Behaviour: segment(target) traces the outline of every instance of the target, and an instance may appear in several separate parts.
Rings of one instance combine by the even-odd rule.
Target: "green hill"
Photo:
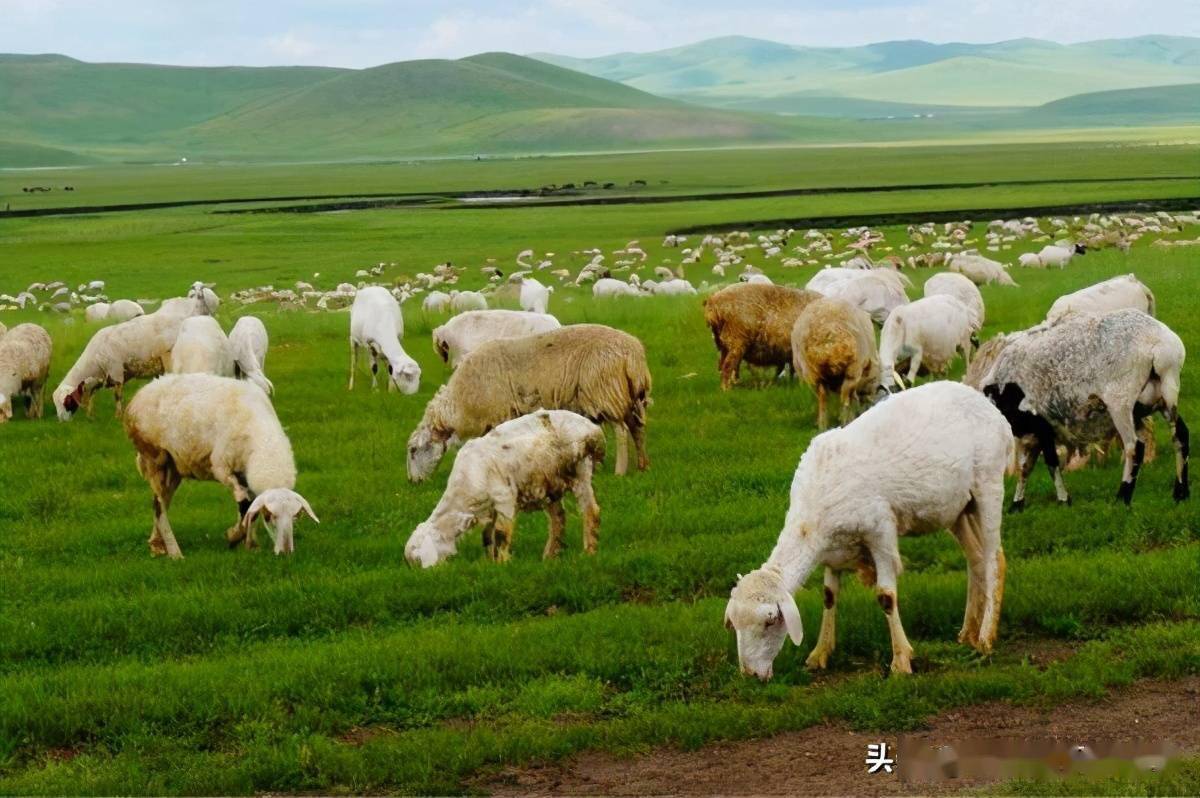
[[[1126,121],[1169,123],[1200,121],[1200,83],[1192,84],[1111,91],[1083,94],[1052,102],[1026,112],[1025,116],[1031,119],[1048,122],[1094,124],[1098,119],[1110,124],[1120,124]]]

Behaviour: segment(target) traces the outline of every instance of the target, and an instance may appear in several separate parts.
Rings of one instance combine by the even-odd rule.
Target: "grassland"
[[[411,571],[403,561],[403,540],[436,502],[449,467],[417,487],[404,480],[405,440],[446,371],[427,342],[439,318],[406,310],[406,348],[425,369],[418,396],[345,391],[347,316],[224,306],[219,318],[227,327],[240,312],[260,314],[273,336],[267,371],[277,386],[276,408],[294,443],[303,491],[323,522],[301,526],[294,558],[225,550],[222,534],[236,511],[230,498],[213,484],[187,484],[171,510],[184,561],[152,560],[146,549],[151,499],[105,396],[94,420],[16,422],[1,428],[0,487],[0,794],[144,794],[383,791],[460,792],[494,768],[598,749],[621,751],[758,736],[838,718],[861,730],[909,730],[937,711],[996,699],[1041,704],[1093,697],[1136,679],[1200,673],[1200,526],[1196,504],[1173,505],[1169,456],[1145,467],[1132,510],[1115,504],[1116,464],[1069,475],[1075,507],[1059,508],[1043,471],[1032,479],[1028,511],[1004,521],[1010,575],[998,652],[984,660],[954,642],[966,593],[963,558],[948,534],[903,540],[905,624],[918,651],[913,679],[886,679],[887,629],[867,590],[847,583],[831,674],[810,676],[801,665],[812,639],[781,654],[772,684],[740,678],[721,612],[734,575],[760,564],[779,534],[792,470],[814,432],[814,401],[794,383],[718,391],[712,345],[695,298],[606,303],[560,287],[551,306],[563,321],[611,323],[644,339],[655,383],[649,435],[652,470],[621,479],[604,472],[595,485],[604,514],[599,556],[580,555],[577,516],[569,517],[569,551],[557,562],[537,560],[547,532],[540,516],[520,518],[513,563],[496,567],[469,543],[457,558],[430,572]],[[469,286],[483,281],[476,267],[492,256],[503,265],[528,246],[573,265],[575,249],[620,247],[638,237],[659,263],[661,233],[680,226],[825,213],[958,209],[1028,201],[1029,186],[596,207],[370,211],[328,214],[213,215],[203,208],[0,221],[0,291],[13,291],[34,280],[107,278],[111,296],[166,297],[197,279],[215,280],[220,291],[304,279],[328,286],[378,262],[397,262],[388,279],[411,275],[447,258],[470,268]],[[1133,270],[1157,292],[1160,314],[1193,349],[1200,347],[1200,321],[1193,312],[1194,253],[1138,246],[1128,257],[1112,250],[1089,255],[1062,272],[1020,272],[1020,289],[985,287],[989,334],[1033,324],[1061,292]],[[770,179],[768,158],[752,153],[741,164],[715,156],[708,173],[680,153],[669,184],[744,186],[802,176],[821,186],[856,174],[850,161],[813,159]],[[1187,174],[1188,150],[1134,163],[1051,149],[993,158],[1017,170],[1089,170],[1107,177]],[[541,182],[567,165],[576,177],[602,169],[648,178],[649,160],[600,159],[501,163],[495,181]],[[163,184],[150,170],[113,178],[122,191],[168,196],[227,191],[226,172],[201,172],[199,185]],[[328,168],[252,174],[272,191],[393,178]],[[45,322],[57,343],[52,382],[62,375],[88,339],[88,326],[30,312],[3,316]],[[421,191],[467,184],[473,163],[411,166]],[[924,175],[921,163],[872,152],[861,155],[898,183]],[[1110,183],[1036,188],[1065,200],[1158,185]],[[1048,640],[1066,646],[1072,655],[1048,666],[1031,663],[1027,652]],[[941,161],[988,177],[976,150],[951,150]],[[807,629],[816,630],[821,600],[811,588],[798,596]],[[1198,418],[1197,382],[1185,369],[1183,414]],[[813,271],[760,263],[777,280],[802,283]],[[1168,783],[1162,789],[1200,791],[1194,770]]]

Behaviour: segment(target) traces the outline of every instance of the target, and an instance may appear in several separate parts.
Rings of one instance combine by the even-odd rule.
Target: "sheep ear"
[[[784,620],[786,630],[793,643],[798,646],[802,643],[803,635],[802,622],[793,595],[788,592],[784,601],[780,602],[777,606]]]
[[[297,493],[296,497],[301,504],[303,510],[315,523],[320,524],[319,520],[312,509],[308,501],[304,497]]]
[[[259,495],[253,501],[242,518],[243,525],[247,528],[254,522],[260,513],[265,503],[264,495]]]

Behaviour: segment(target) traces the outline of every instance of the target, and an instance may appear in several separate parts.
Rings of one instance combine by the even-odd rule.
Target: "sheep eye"
[[[779,620],[779,616],[770,616],[764,623],[764,628],[769,628],[777,624]]]

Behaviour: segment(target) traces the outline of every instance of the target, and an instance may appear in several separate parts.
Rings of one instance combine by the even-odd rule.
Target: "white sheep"
[[[5,423],[13,417],[13,398],[26,397],[26,417],[40,419],[44,409],[44,387],[48,376],[53,347],[49,334],[37,324],[23,323],[6,332],[0,329],[0,423]]]
[[[983,285],[995,282],[1001,285],[1017,286],[1002,263],[984,257],[975,252],[962,252],[953,256],[947,264],[950,271],[962,274],[977,285]]]
[[[450,291],[451,303],[451,309],[456,313],[474,310],[481,310],[489,308],[486,298],[482,293],[475,291]]]
[[[976,365],[965,381],[983,391],[1005,415],[1017,437],[1020,471],[1012,509],[1018,511],[1024,508],[1025,485],[1040,453],[1050,470],[1059,503],[1070,504],[1057,451],[1059,441],[1078,452],[1118,434],[1124,447],[1123,475],[1117,498],[1130,504],[1146,447],[1137,434],[1145,419],[1157,411],[1172,425],[1176,456],[1175,501],[1188,499],[1189,431],[1179,412],[1181,373],[1186,354],[1182,341],[1170,328],[1139,310],[1120,310],[1102,314],[1075,312],[1019,333],[993,338],[980,352]]]
[[[443,495],[429,518],[415,529],[404,548],[408,562],[428,568],[457,553],[457,540],[478,524],[484,524],[483,541],[491,559],[502,562],[509,560],[517,511],[545,509],[549,520],[549,532],[543,558],[554,558],[563,547],[566,516],[561,501],[566,492],[575,494],[583,521],[583,551],[593,555],[596,550],[600,513],[592,488],[593,471],[604,459],[605,441],[602,427],[575,413],[563,410],[539,410],[501,424],[480,438],[467,442],[457,455]]]
[[[68,421],[81,406],[85,406],[90,418],[95,392],[110,386],[114,391],[116,417],[122,416],[124,385],[129,379],[157,377],[169,370],[172,351],[182,325],[187,318],[206,313],[206,308],[202,301],[189,298],[167,299],[155,313],[141,316],[98,330],[92,337],[75,363],[52,394],[59,420]]]
[[[1100,313],[1123,309],[1136,309],[1154,317],[1156,309],[1155,297],[1149,288],[1138,280],[1133,273],[1116,277],[1063,296],[1054,302],[1045,319],[1052,322],[1073,311]]]
[[[771,678],[774,660],[788,636],[799,646],[804,632],[793,595],[815,568],[824,566],[824,611],[819,638],[806,663],[812,668],[824,668],[834,647],[839,571],[857,568],[866,583],[872,586],[886,616],[892,640],[892,673],[911,673],[911,647],[901,624],[896,581],[902,569],[897,537],[949,528],[960,543],[968,562],[966,611],[958,639],[985,654],[991,651],[998,629],[1005,573],[1001,536],[1004,470],[1013,452],[1013,439],[1005,418],[979,394],[958,383],[936,382],[899,394],[873,407],[848,426],[817,435],[801,459],[792,482],[788,514],[776,546],[763,566],[738,580],[725,611],[726,626],[736,631],[741,671],[764,680]]]
[[[593,297],[637,296],[641,295],[637,288],[629,284],[613,278],[604,277],[597,280],[593,285]]]
[[[1087,248],[1085,244],[1080,243],[1067,246],[1055,244],[1049,244],[1043,247],[1036,255],[1037,261],[1035,265],[1030,258],[1019,258],[1022,265],[1036,266],[1042,268],[1056,267],[1061,269],[1065,267],[1076,254],[1086,254]]]
[[[548,304],[553,288],[545,286],[535,278],[526,277],[521,282],[519,297],[519,303],[523,311],[541,314],[547,313]]]
[[[229,340],[217,321],[210,316],[197,316],[184,319],[171,352],[170,374],[203,373],[226,377],[234,377],[235,362]]]
[[[85,320],[91,323],[96,323],[104,321],[108,319],[111,305],[105,302],[95,302],[84,309]]]
[[[928,279],[924,286],[924,296],[945,295],[953,296],[965,305],[972,314],[973,332],[978,333],[982,328],[985,318],[985,306],[983,298],[977,286],[968,278],[961,274],[950,272],[941,272]]]
[[[353,390],[359,349],[364,349],[369,356],[372,379],[372,388],[376,388],[376,378],[381,359],[386,363],[388,374],[388,390],[397,389],[404,394],[413,394],[418,390],[421,370],[416,361],[405,353],[400,343],[403,333],[403,320],[399,303],[384,287],[370,286],[357,291],[351,310],[350,331],[350,372],[348,389]]]
[[[146,310],[138,303],[131,300],[120,299],[113,302],[108,308],[107,319],[122,322],[144,315]]]
[[[265,394],[255,386],[239,380],[205,374],[165,375],[141,389],[130,403],[123,425],[137,452],[137,467],[154,492],[154,525],[149,540],[151,553],[183,558],[167,516],[173,496],[183,479],[220,482],[231,490],[238,505],[239,520],[225,535],[231,547],[243,541],[248,549],[255,545],[254,522],[261,515],[273,537],[275,554],[292,553],[294,519],[302,511],[318,522],[306,499],[294,491],[296,471],[291,444]]]
[[[269,337],[265,326],[261,320],[253,316],[243,316],[236,322],[229,335],[230,346],[235,362],[235,376],[252,382],[269,395],[273,395],[273,383],[264,375],[265,360],[269,344]]]
[[[972,314],[965,305],[953,296],[939,294],[917,300],[894,310],[882,327],[880,342],[881,385],[890,391],[898,379],[896,364],[905,359],[909,359],[908,384],[914,383],[922,366],[931,374],[943,374],[960,351],[969,367],[972,343],[975,327]]]
[[[219,307],[220,301],[217,295],[212,289],[212,285],[204,283],[200,281],[197,281],[192,284],[187,297],[199,300],[205,307],[207,315],[214,315]]]
[[[423,301],[422,306],[425,311],[441,313],[447,311],[450,307],[451,298],[449,293],[438,290],[434,290],[429,292]]]
[[[655,295],[667,295],[671,296],[690,295],[695,295],[697,292],[695,288],[688,280],[679,278],[675,278],[655,283],[650,289],[651,293]],[[649,283],[652,281],[645,281]]]
[[[895,309],[908,303],[906,288],[912,286],[907,277],[891,269],[883,268],[867,270],[849,269],[855,276],[851,279],[836,282],[820,292],[828,297],[841,299],[866,311],[875,323],[882,325]]]
[[[559,329],[561,325],[553,315],[509,310],[482,310],[462,313],[432,331],[433,347],[443,361],[453,368],[468,354],[488,341],[515,338]]]

